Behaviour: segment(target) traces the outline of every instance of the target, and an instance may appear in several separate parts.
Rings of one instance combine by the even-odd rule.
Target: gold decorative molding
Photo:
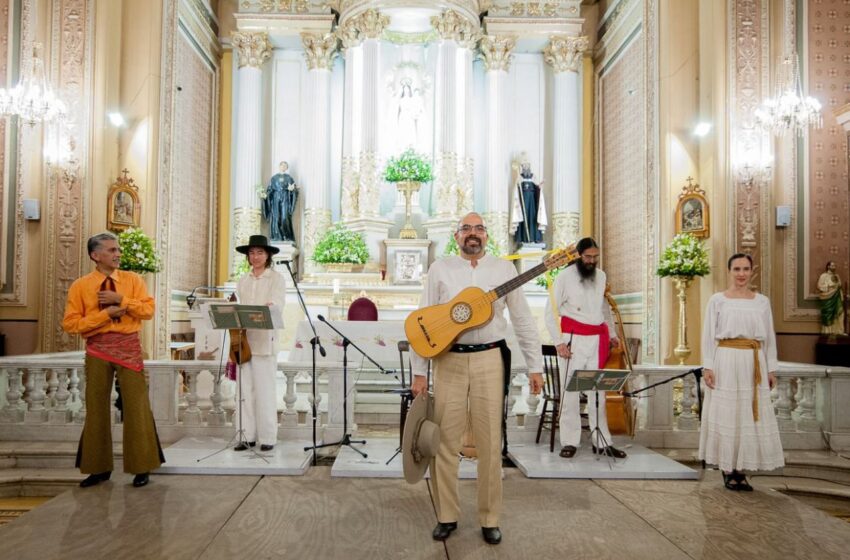
[[[266,60],[270,59],[273,49],[266,32],[244,32],[234,31],[231,35],[231,43],[234,51],[238,53],[238,67],[241,68],[247,66],[260,69]]]
[[[235,248],[240,245],[247,243],[251,235],[255,235],[261,232],[261,212],[259,208],[236,207],[232,212],[233,226],[233,235],[231,247],[232,252],[231,275],[231,279],[235,279],[238,275],[237,270],[241,260],[244,260],[244,256],[237,252]]]
[[[443,40],[452,40],[458,43],[459,46],[470,49],[474,48],[478,39],[479,33],[477,22],[473,23],[468,19],[464,17],[454,10],[448,9],[439,16],[432,16],[430,20],[432,26]]]
[[[508,71],[513,57],[511,51],[516,47],[516,38],[512,36],[482,35],[479,44],[479,48],[486,71]]]
[[[576,37],[566,36],[551,36],[549,42],[543,51],[544,61],[552,67],[555,73],[565,72],[566,71],[577,72],[581,64],[583,53],[589,48],[589,39],[585,36]]]
[[[378,39],[389,24],[390,18],[375,9],[369,9],[356,16],[346,19],[337,31],[338,36],[342,41],[345,48],[355,47],[361,43],[364,39]]]
[[[74,130],[87,130],[91,112],[91,93],[94,20],[93,0],[58,0],[53,3],[51,42],[54,46],[49,66],[57,87],[67,101],[69,126],[60,135],[60,144],[68,146],[68,157],[60,168],[47,168],[45,194],[45,248],[42,254],[43,287],[41,321],[41,350],[45,352],[71,351],[79,348],[79,338],[65,333],[61,326],[68,291],[72,282],[83,273],[84,236],[89,230],[89,212],[87,203],[89,162],[87,135],[75,136]],[[24,47],[28,46],[30,37],[24,40]]]
[[[511,238],[509,232],[509,214],[506,212],[485,212],[481,214],[488,231],[488,235],[503,256],[511,252]]]
[[[331,68],[335,57],[339,54],[338,47],[339,39],[335,33],[327,33],[323,35],[308,33],[302,33],[301,37],[304,48],[304,53],[307,64],[309,70],[324,69],[326,70]]]
[[[580,213],[573,211],[568,212],[560,212],[552,214],[552,248],[562,248],[574,243],[579,239],[580,233]]]

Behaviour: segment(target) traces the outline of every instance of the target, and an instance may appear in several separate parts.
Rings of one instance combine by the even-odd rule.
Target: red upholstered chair
[[[378,321],[378,310],[374,302],[365,297],[361,297],[354,300],[349,307],[347,317],[348,321]]]

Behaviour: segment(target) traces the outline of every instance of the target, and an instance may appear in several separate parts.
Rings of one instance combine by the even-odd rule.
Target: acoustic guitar
[[[478,287],[473,286],[464,289],[449,302],[419,309],[411,313],[405,321],[405,332],[411,347],[416,353],[425,358],[433,358],[447,350],[461,334],[468,330],[479,327],[490,321],[493,315],[493,303],[510,292],[546,271],[567,265],[580,258],[573,244],[566,248],[553,252],[540,264],[487,292]]]

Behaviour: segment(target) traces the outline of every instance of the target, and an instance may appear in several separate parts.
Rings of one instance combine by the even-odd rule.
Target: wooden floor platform
[[[119,558],[228,559],[274,558],[372,560],[385,559],[571,558],[604,559],[797,559],[850,558],[850,525],[786,495],[763,486],[760,478],[754,479],[755,493],[735,493],[723,489],[717,471],[707,471],[701,480],[582,480],[528,479],[517,469],[505,469],[505,500],[501,526],[505,538],[500,546],[485,545],[476,521],[474,479],[460,482],[463,513],[458,529],[446,543],[434,542],[429,535],[436,521],[428,482],[411,485],[396,479],[331,477],[330,467],[314,467],[303,477],[246,476],[153,475],[149,487],[132,489],[129,475],[115,473],[112,480],[92,488],[68,490],[0,529],[0,559]]]

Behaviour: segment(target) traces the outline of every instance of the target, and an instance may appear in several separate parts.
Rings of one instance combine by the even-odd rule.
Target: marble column
[[[431,23],[441,38],[437,48],[437,64],[435,89],[434,176],[432,194],[435,217],[426,223],[427,236],[435,242],[435,254],[440,255],[445,247],[459,215],[473,208],[472,194],[473,162],[469,148],[472,108],[472,54],[479,35],[478,22],[466,19],[453,10],[448,10],[439,16],[432,16]]]
[[[310,107],[307,114],[311,115],[311,125],[307,131],[306,140],[306,153],[310,154],[303,179],[304,207],[304,225],[302,246],[304,258],[304,270],[310,272],[315,270],[315,265],[311,259],[316,243],[331,224],[331,214],[329,201],[330,179],[330,103],[331,69],[334,59],[338,54],[338,38],[334,33],[321,34],[301,33],[308,70],[307,88]]]
[[[232,218],[231,235],[231,248],[247,242],[250,235],[261,233],[261,218],[260,201],[255,189],[256,185],[261,184],[262,144],[262,65],[271,57],[272,47],[265,32],[233,32],[232,37],[233,50],[238,54],[238,69],[237,73],[238,95],[236,143],[234,147],[234,161],[238,161],[235,174],[231,197]],[[237,267],[243,259],[234,249],[231,267],[231,277],[235,276]]]
[[[341,25],[338,33],[346,49],[344,127],[341,217],[349,228],[363,235],[370,253],[370,260],[366,268],[378,270],[384,240],[388,237],[392,222],[380,217],[380,192],[383,165],[378,156],[379,129],[379,89],[382,84],[380,76],[380,38],[389,21],[389,17],[372,8],[354,17],[345,20]]]
[[[579,94],[581,86],[578,73],[584,52],[589,44],[587,37],[553,36],[543,52],[544,60],[553,70],[553,139],[552,219],[552,247],[562,247],[577,240],[580,234],[581,186],[581,139]]]
[[[506,92],[507,75],[512,58],[511,52],[516,45],[515,37],[506,36],[484,35],[480,39],[479,48],[485,66],[486,76],[486,94],[487,104],[486,111],[487,141],[486,154],[486,192],[485,209],[482,216],[489,227],[489,236],[498,247],[502,254],[507,254],[510,248],[509,231],[509,205],[511,198],[512,181],[505,135],[507,109]]]

